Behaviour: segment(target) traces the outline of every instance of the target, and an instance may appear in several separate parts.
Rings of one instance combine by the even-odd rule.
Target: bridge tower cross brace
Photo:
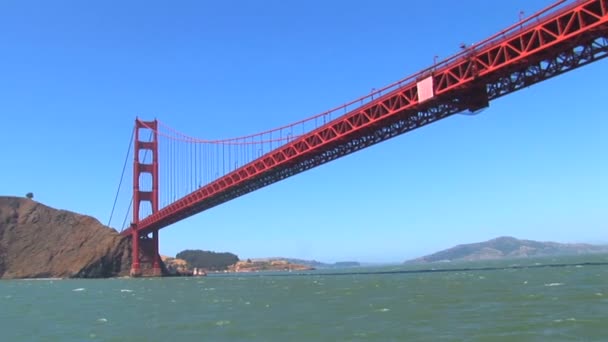
[[[159,186],[158,155],[158,134],[157,132],[158,124],[156,120],[147,122],[136,119],[135,124],[134,158],[133,175],[133,219],[131,224],[132,238],[132,263],[130,272],[131,276],[138,276],[142,275],[141,266],[140,264],[142,252],[152,258],[152,275],[159,276],[162,274],[160,264],[158,233],[158,229],[153,230],[150,237],[145,233],[138,230],[138,224],[140,220],[140,208],[142,203],[150,203],[153,214],[158,211]],[[150,174],[152,181],[152,185],[151,189],[141,189],[140,184],[142,174]],[[141,140],[141,131],[150,131],[151,138],[147,140]],[[146,154],[152,155],[152,163],[144,163]],[[149,248],[141,248],[144,245]]]

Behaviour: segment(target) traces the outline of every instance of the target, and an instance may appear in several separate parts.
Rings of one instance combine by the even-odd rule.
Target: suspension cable
[[[125,229],[125,225],[132,207],[133,203],[133,195],[132,193],[131,199],[122,224],[121,232]],[[143,158],[145,163],[148,153],[149,149],[145,149],[144,156]],[[152,140],[152,136],[153,132],[150,132],[150,137],[149,135],[148,141]],[[131,144],[133,141],[133,134],[131,138]],[[139,159],[139,156],[136,156],[137,160]],[[125,161],[125,167],[127,162],[128,161]],[[128,160],[128,156],[127,154],[127,158]],[[124,171],[123,169],[123,173],[124,175]]]
[[[126,212],[126,214],[123,220],[121,231],[122,232],[126,227],[125,228],[126,222],[127,220],[130,212],[132,208],[133,202],[133,197],[132,195],[128,208]]]
[[[120,190],[124,177],[128,161],[129,156],[131,152],[135,130],[135,128],[133,128],[131,136],[129,145],[125,159],[118,187],[113,205],[111,211],[107,226],[110,227],[111,222],[116,205],[119,196]]]

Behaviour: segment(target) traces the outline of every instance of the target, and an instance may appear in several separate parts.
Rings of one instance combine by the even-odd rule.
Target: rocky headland
[[[123,276],[128,276],[131,263],[131,255],[130,238],[121,236],[118,232],[103,225],[95,218],[64,210],[55,209],[27,198],[0,196],[0,279],[21,278],[93,278]]]

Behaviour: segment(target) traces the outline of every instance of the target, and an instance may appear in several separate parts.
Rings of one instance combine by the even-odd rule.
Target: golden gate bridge
[[[133,172],[132,221],[121,233],[132,238],[132,276],[142,275],[142,263],[148,265],[152,275],[161,275],[158,230],[198,213],[291,176],[399,135],[462,112],[476,112],[487,107],[492,100],[601,59],[608,56],[608,0],[561,0],[474,45],[462,47],[460,52],[408,77],[341,106],[294,123],[259,133],[220,140],[205,140],[186,135],[157,120],[151,121],[136,119],[132,138]]]

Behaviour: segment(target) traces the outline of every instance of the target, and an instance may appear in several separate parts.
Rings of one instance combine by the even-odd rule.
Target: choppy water
[[[0,282],[0,341],[355,341],[558,341],[563,340],[608,341],[608,265],[581,266],[427,273],[366,274],[261,275],[210,276],[202,278],[75,280],[20,280]],[[496,262],[489,264],[439,264],[432,267],[448,268],[502,266],[513,263]],[[578,263],[586,261],[582,257],[556,260],[542,260],[538,262]],[[403,267],[364,269],[363,271],[396,271],[408,269]],[[593,261],[607,262],[608,256],[595,256]]]

